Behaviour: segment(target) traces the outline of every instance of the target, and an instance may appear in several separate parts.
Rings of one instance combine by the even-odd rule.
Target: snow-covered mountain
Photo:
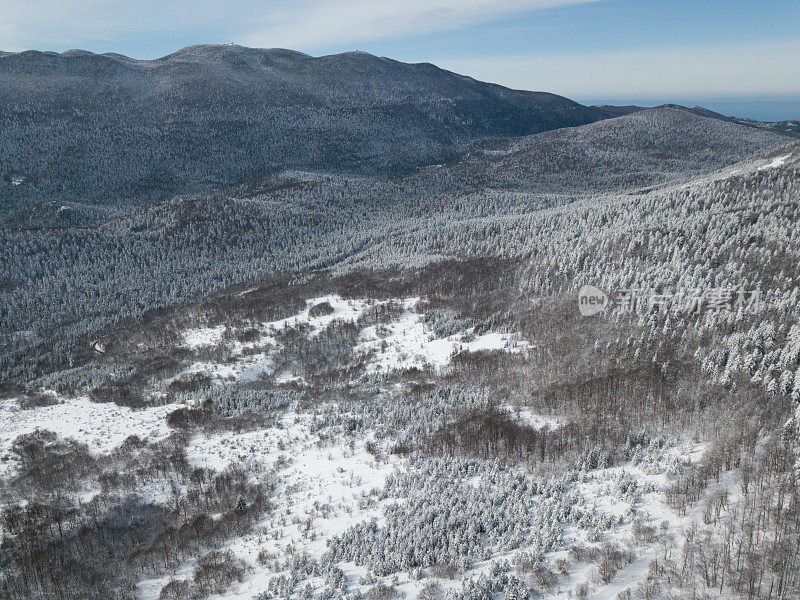
[[[584,106],[551,93],[519,91],[477,81],[427,64],[408,64],[359,52],[317,57],[283,49],[257,49],[228,45],[193,46],[156,60],[141,61],[114,54],[99,55],[77,50],[60,54],[31,51],[0,56],[0,166],[2,178],[23,177],[21,185],[0,185],[4,205],[46,200],[56,194],[63,199],[99,203],[142,202],[183,193],[206,192],[259,179],[282,169],[324,170],[346,173],[395,173],[454,157],[482,139],[526,134],[592,122],[612,115],[607,109]]]
[[[12,600],[413,600],[697,600],[702,598],[794,600],[800,596],[800,142],[773,127],[738,122],[694,108],[588,109],[561,98],[490,86],[424,65],[408,65],[359,53],[314,58],[288,51],[202,45],[149,62],[83,52],[0,54],[4,98],[27,98],[1,104],[5,155],[21,152],[5,178],[0,249],[0,597]],[[589,317],[579,310],[587,287],[605,309]]]

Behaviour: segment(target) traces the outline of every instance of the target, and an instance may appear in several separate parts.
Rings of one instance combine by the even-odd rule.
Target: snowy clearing
[[[423,317],[415,309],[420,299],[414,298],[403,302],[404,311],[398,320],[385,326],[373,326],[365,328],[361,333],[361,340],[354,352],[369,355],[368,369],[373,372],[417,368],[428,366],[438,369],[445,367],[456,352],[463,351],[470,352],[500,350],[511,352],[519,352],[528,347],[527,343],[520,341],[518,337],[511,334],[493,332],[477,336],[465,332],[438,339],[426,329]]]
[[[759,171],[776,168],[780,167],[785,164],[787,160],[791,157],[791,153],[783,156],[776,157],[769,163],[765,165],[758,167]]]
[[[337,443],[324,443],[311,431],[308,415],[286,414],[278,427],[244,433],[193,437],[187,448],[187,456],[191,465],[220,471],[237,462],[256,464],[255,472],[263,472],[273,469],[279,476],[274,510],[255,526],[251,534],[229,540],[224,547],[253,567],[242,583],[229,590],[222,598],[226,600],[250,600],[254,595],[264,591],[276,573],[258,564],[258,556],[262,551],[280,557],[288,546],[318,559],[325,552],[328,539],[360,521],[379,516],[384,502],[378,502],[376,497],[387,477],[402,461],[395,457],[377,459],[365,449],[368,436],[351,446]],[[138,588],[142,600],[156,600],[161,589],[169,580],[170,575],[143,581]],[[191,561],[173,575],[180,576],[191,575]],[[351,565],[351,574],[363,574],[364,570]]]
[[[464,331],[445,337],[436,337],[426,326],[424,314],[419,311],[420,298],[395,299],[379,301],[368,299],[345,299],[337,295],[328,295],[306,300],[306,309],[294,315],[280,320],[261,322],[258,327],[259,335],[258,340],[243,343],[235,340],[227,343],[231,358],[223,363],[208,361],[196,361],[177,376],[204,373],[217,380],[247,382],[272,377],[279,383],[295,382],[303,384],[303,379],[288,371],[276,371],[273,359],[274,352],[281,346],[275,335],[287,328],[304,328],[309,337],[317,336],[334,322],[355,323],[369,307],[385,306],[393,303],[402,307],[402,313],[390,323],[366,326],[360,333],[358,343],[353,350],[354,357],[366,359],[368,373],[373,373],[429,367],[438,370],[446,367],[454,354],[461,352],[500,351],[515,353],[528,349],[530,345],[516,334],[493,332],[476,335],[471,331]],[[221,344],[224,340],[225,326],[190,329],[183,333],[183,343],[185,347],[196,350]],[[315,311],[321,305],[329,312]],[[252,351],[266,347],[264,351]]]
[[[154,441],[165,438],[169,433],[165,418],[168,413],[176,409],[177,405],[158,406],[135,410],[112,403],[96,403],[84,397],[73,399],[64,399],[57,405],[25,409],[19,408],[19,403],[15,399],[0,401],[0,476],[8,475],[13,465],[9,450],[14,440],[20,435],[32,432],[38,429],[51,431],[64,438],[70,438],[87,445],[90,451],[97,453],[107,453],[119,446],[128,437],[134,434],[147,441]]]

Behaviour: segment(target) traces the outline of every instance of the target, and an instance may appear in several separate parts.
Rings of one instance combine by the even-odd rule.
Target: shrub
[[[188,600],[190,597],[190,587],[189,582],[182,580],[177,580],[173,579],[166,584],[162,589],[159,596],[159,600]]]
[[[243,580],[245,564],[239,559],[235,558],[230,551],[213,551],[200,558],[193,575],[195,592],[199,592],[204,596],[216,593],[221,595],[232,584]]]
[[[438,582],[432,581],[428,581],[422,588],[418,596],[418,600],[442,600],[444,593],[442,586]]]
[[[397,595],[397,589],[392,585],[387,585],[379,582],[368,590],[365,596],[366,600],[389,600]]]
[[[313,306],[309,309],[309,316],[313,318],[330,315],[334,313],[334,309],[328,301],[324,301]]]

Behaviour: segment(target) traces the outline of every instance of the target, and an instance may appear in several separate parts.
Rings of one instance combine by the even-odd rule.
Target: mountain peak
[[[409,64],[359,51],[316,57],[286,49],[250,48],[233,44],[198,44],[154,60],[137,60],[117,54],[96,54],[79,50],[57,53],[25,52],[0,59],[0,88],[14,112],[4,111],[0,102],[0,131],[16,129],[6,145],[9,165],[26,164],[28,185],[1,189],[30,201],[65,194],[57,179],[67,161],[76,174],[64,200],[95,198],[101,201],[125,196],[161,198],[178,193],[195,193],[256,180],[283,169],[336,171],[363,174],[398,173],[452,158],[485,140],[586,124],[613,116],[609,111],[584,106],[555,94],[514,90],[459,75],[427,63]],[[44,118],[53,125],[45,130],[29,125]],[[122,157],[110,163],[107,156]]]

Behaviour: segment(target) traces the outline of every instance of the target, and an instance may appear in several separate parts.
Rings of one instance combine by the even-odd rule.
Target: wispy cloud
[[[409,0],[403,1],[345,0],[334,2],[302,2],[267,15],[248,33],[240,38],[242,44],[255,46],[322,47],[333,44],[344,44],[393,38],[456,29],[484,21],[502,18],[512,14],[590,2],[595,0]]]
[[[408,0],[401,2],[390,0],[300,0],[291,3],[274,0],[173,0],[169,2],[157,0],[39,0],[0,0],[0,48],[34,48],[79,47],[101,41],[111,42],[129,40],[137,37],[172,36],[185,39],[187,35],[204,35],[217,38],[197,41],[232,41],[255,47],[287,47],[311,51],[337,44],[357,46],[361,42],[453,29],[522,12],[590,2],[596,0]]]
[[[608,36],[621,30],[608,27],[609,20],[630,18],[621,6],[598,0],[307,0],[169,0],[0,0],[0,50],[86,48],[97,51],[119,51],[140,58],[153,58],[192,43],[234,42],[257,47],[286,47],[316,54],[367,47],[380,48],[384,39],[399,53],[392,56],[428,60],[455,71],[516,88],[546,90],[574,97],[638,97],[737,96],[771,94],[800,95],[800,40],[780,41],[773,39],[736,43],[731,35],[714,45],[697,38],[696,47],[682,47],[661,36],[661,48],[646,47],[642,31],[658,32],[658,23],[639,21],[622,43],[626,50],[601,50],[616,42]],[[469,57],[479,51],[470,44],[475,25],[496,23],[497,48],[505,47],[501,35],[512,35],[520,54],[503,57]],[[578,35],[562,30],[552,34],[553,16],[544,14],[547,9],[589,3],[598,5],[568,12],[584,15]],[[417,36],[436,38],[438,32],[463,30],[463,34],[440,36],[454,41],[451,56],[440,59],[415,51]],[[605,20],[593,21],[586,14],[603,14]],[[497,50],[484,39],[483,53]],[[707,24],[709,33],[721,28],[715,21]],[[556,17],[561,27],[572,27],[572,23]],[[543,40],[532,39],[535,31],[545,32]],[[589,34],[596,34],[588,44],[582,43]]]
[[[626,51],[477,58],[463,58],[432,60],[439,66],[480,79],[522,89],[551,91],[569,96],[603,96],[674,97],[682,95],[723,96],[774,94],[800,95],[800,40],[792,40],[711,47],[641,48]]]
[[[56,0],[41,0],[34,2],[23,0],[0,0],[0,19],[4,23],[0,30],[0,48],[14,48],[47,49],[63,47],[84,47],[103,41],[112,42],[162,31],[178,31],[213,17],[203,7],[209,3],[200,1],[196,4],[185,0],[177,0],[171,3],[156,2],[151,0],[67,0],[63,2]]]

